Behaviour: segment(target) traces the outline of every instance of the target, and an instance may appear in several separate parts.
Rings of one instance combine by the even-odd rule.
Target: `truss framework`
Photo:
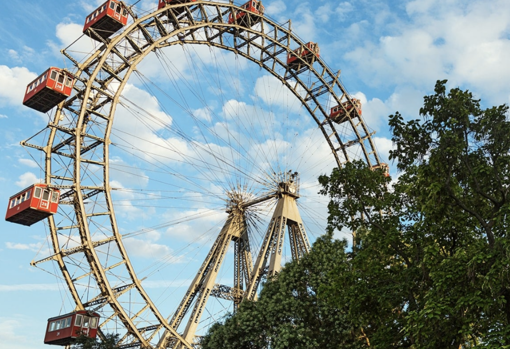
[[[54,254],[40,261],[33,261],[34,265],[50,260],[57,262],[77,309],[109,309],[110,316],[101,323],[102,328],[112,320],[121,324],[126,330],[121,342],[124,347],[163,348],[164,341],[154,341],[160,330],[186,347],[192,348],[192,340],[177,333],[172,321],[167,321],[146,293],[131,264],[117,226],[111,194],[109,160],[110,134],[121,93],[137,65],[150,53],[171,45],[202,44],[227,50],[254,62],[281,81],[301,102],[316,122],[330,148],[339,167],[350,160],[349,147],[356,145],[360,147],[367,163],[371,166],[380,164],[369,130],[354,107],[348,115],[347,122],[337,125],[330,120],[325,106],[330,99],[340,105],[350,97],[336,74],[318,57],[310,63],[301,60],[297,69],[289,69],[286,65],[287,54],[305,43],[292,33],[291,28],[286,28],[263,16],[251,15],[247,26],[228,22],[228,16],[241,9],[235,4],[200,1],[172,5],[139,17],[129,9],[133,22],[115,37],[101,40],[96,51],[80,62],[66,51],[61,51],[74,65],[73,73],[77,78],[74,95],[59,106],[52,121],[47,125],[45,142],[35,143],[36,137],[21,144],[42,151],[45,155],[45,183],[63,190],[61,205],[68,206],[60,222],[51,216],[49,223]],[[209,282],[213,277],[201,279],[213,295],[232,298],[238,305],[240,285],[247,280],[251,280],[241,298],[254,298],[254,292],[269,259],[269,273],[278,273],[278,253],[269,254],[278,250],[283,238],[283,227],[289,226],[293,257],[297,257],[308,251],[308,243],[299,217],[282,209],[274,218],[264,241],[265,251],[258,256],[253,277],[245,273],[250,270],[247,246],[240,228],[226,230],[217,251],[234,238],[236,245],[237,276],[235,287],[229,290]],[[86,296],[80,289],[78,281],[91,275],[97,284],[98,294]],[[128,311],[124,305],[126,290],[136,291],[142,301],[136,310]],[[80,275],[71,275],[68,266],[84,264],[90,267]],[[226,225],[243,225],[232,216]],[[107,251],[112,258],[105,260],[101,251]],[[309,73],[306,80],[301,78],[304,71]],[[193,293],[201,299],[205,296]],[[61,243],[68,237],[68,243]]]
[[[249,272],[251,269],[251,253],[249,249],[249,244],[246,220],[242,211],[236,210],[231,213],[192,283],[191,283],[185,296],[182,300],[170,322],[172,328],[177,329],[186,314],[191,310],[191,313],[182,336],[188,343],[192,343],[195,336],[195,332],[208,299],[214,289],[216,290],[215,294],[224,295],[226,290],[231,296],[235,303],[239,304],[240,299],[234,295],[242,293],[242,273],[241,270],[245,272],[244,276],[249,278]],[[225,286],[215,284],[217,276],[231,242],[234,242],[236,255],[235,262],[235,269],[239,272],[237,276],[241,276],[236,280],[237,284],[234,287],[227,291]],[[167,347],[169,342],[178,344],[177,340],[170,331],[166,331],[160,341],[159,347]],[[244,270],[243,265],[249,267]],[[180,344],[175,346],[180,348]],[[193,309],[191,307],[194,302]]]
[[[298,260],[305,254],[309,252],[310,246],[296,203],[298,189],[297,182],[279,183],[278,191],[268,196],[247,202],[241,202],[229,210],[230,214],[202,266],[198,272],[170,322],[171,326],[176,330],[194,303],[187,325],[182,335],[189,344],[194,341],[196,329],[205,306],[210,296],[233,301],[235,311],[242,300],[257,300],[256,291],[263,276],[272,277],[276,276],[281,269],[282,251],[286,227],[288,232],[293,260]],[[263,203],[274,198],[278,200],[254,268],[252,258],[248,234],[247,213],[246,208]],[[215,283],[220,268],[224,260],[227,249],[232,241],[234,245],[234,285],[231,287]],[[180,348],[180,343],[169,331],[165,331],[158,346]]]
[[[255,300],[257,296],[256,292],[261,280],[264,275],[271,277],[277,275],[281,269],[282,250],[284,242],[285,230],[287,227],[291,250],[292,260],[298,260],[305,254],[309,252],[310,246],[296,202],[297,196],[288,192],[280,193],[278,202],[267,231],[264,237],[262,245],[255,263],[252,276],[242,299]]]

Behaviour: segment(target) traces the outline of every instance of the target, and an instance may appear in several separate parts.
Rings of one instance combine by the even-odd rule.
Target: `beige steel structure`
[[[21,145],[41,150],[44,155],[45,183],[62,191],[61,205],[68,205],[74,209],[63,219],[48,218],[54,254],[44,259],[31,262],[35,266],[48,261],[56,261],[77,309],[104,311],[110,316],[102,319],[101,329],[112,321],[122,324],[120,347],[160,348],[175,347],[189,348],[197,346],[194,336],[201,309],[210,295],[234,301],[235,307],[244,299],[256,299],[256,290],[263,275],[273,275],[279,272],[284,231],[288,229],[293,258],[300,258],[310,247],[296,203],[299,188],[289,176],[277,184],[279,188],[267,196],[278,202],[254,265],[246,232],[244,212],[251,206],[268,199],[264,197],[247,200],[232,198],[228,218],[210,252],[173,317],[167,320],[148,296],[130,261],[117,225],[110,184],[110,139],[115,113],[123,90],[138,64],[149,54],[165,47],[176,45],[206,45],[233,52],[256,64],[275,77],[294,94],[316,123],[338,166],[350,161],[349,148],[355,146],[360,148],[362,157],[370,167],[381,165],[368,128],[354,108],[346,112],[349,117],[340,125],[330,120],[326,100],[340,105],[351,98],[339,79],[340,72],[333,72],[318,56],[308,62],[302,60],[297,69],[289,69],[286,65],[287,54],[306,44],[292,32],[290,23],[284,26],[262,15],[251,14],[248,23],[228,23],[228,16],[242,10],[237,4],[199,0],[195,2],[174,4],[139,17],[130,7],[131,21],[123,31],[103,41],[91,55],[80,61],[63,49],[62,54],[74,65],[72,72],[77,79],[74,95],[59,105],[51,121],[41,133],[25,141]],[[215,284],[216,272],[225,257],[225,249],[233,241],[235,246],[235,284],[231,287]],[[85,296],[79,290],[79,281],[92,275],[99,293]],[[89,268],[81,275],[70,275],[69,265],[76,262],[78,255]],[[73,247],[60,243],[60,236],[72,231],[79,235],[80,243]],[[128,310],[124,298],[127,292],[135,292],[140,300]],[[181,334],[176,329],[189,311],[190,320]],[[106,262],[101,252],[107,249],[117,262]],[[92,168],[102,175],[98,178],[83,174]],[[42,134],[46,134],[44,142],[37,143]],[[91,200],[102,204],[85,205]],[[138,324],[143,317],[144,327]],[[300,79],[306,71],[307,79]]]

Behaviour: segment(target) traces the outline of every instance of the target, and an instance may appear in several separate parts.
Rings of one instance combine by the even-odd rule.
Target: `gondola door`
[[[121,21],[121,5],[117,3],[118,4],[116,4],[112,2],[112,4],[115,4],[115,7],[114,18],[118,20],[119,21]]]
[[[49,209],[50,193],[51,192],[47,189],[44,189],[41,200],[39,206],[39,208],[47,210]]]
[[[89,326],[90,318],[86,316],[84,316],[83,323],[81,331],[82,334],[87,337],[89,336]]]
[[[54,70],[53,70],[50,75],[50,79],[54,81],[55,81],[54,86],[54,90],[58,91],[59,92],[64,93],[65,77],[65,75]]]

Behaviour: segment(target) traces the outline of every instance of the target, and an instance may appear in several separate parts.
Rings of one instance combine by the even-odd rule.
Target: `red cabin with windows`
[[[340,124],[348,120],[347,113],[351,114],[350,113],[353,108],[355,108],[360,116],[362,115],[361,103],[359,99],[352,98],[352,104],[349,100],[342,103],[342,106],[338,105],[332,108],[330,112],[330,118],[335,122]]]
[[[59,68],[51,67],[50,68],[29,84],[27,87],[23,102],[24,105],[41,112],[47,112],[71,95],[75,79],[70,73]]]
[[[389,165],[385,163],[380,163],[380,165],[375,165],[370,168],[373,170],[382,169],[385,177],[389,177],[390,176],[389,169]]]
[[[126,7],[119,1],[115,0],[108,0],[89,15],[87,16],[83,30],[83,33],[96,40],[101,40],[96,36],[99,36],[102,40],[108,38],[120,29],[127,24],[128,14]],[[95,34],[88,30],[90,28],[94,29]]]
[[[98,330],[98,325],[100,317],[99,314],[86,311],[86,310],[75,311],[75,312],[48,319],[47,327],[44,342],[46,344],[66,346],[72,344],[79,335],[84,335],[90,338],[96,338]]]
[[[191,2],[195,2],[198,0],[159,0],[158,6],[158,10],[168,5],[172,5],[186,3]],[[181,8],[174,9],[176,15],[178,15],[184,12],[185,10],[185,8],[183,7],[179,7]]]
[[[57,212],[60,193],[59,189],[50,188],[45,184],[35,184],[20,192],[10,198],[5,219],[10,222],[17,223],[22,225],[29,226]]]
[[[246,27],[250,27],[260,21],[260,19],[258,16],[254,16],[253,14],[258,15],[264,15],[264,7],[261,1],[251,0],[241,6],[241,7],[247,11],[240,11],[234,12],[235,18],[230,12],[228,23],[231,24],[237,23],[238,25]]]
[[[318,44],[313,42],[309,42],[304,45],[298,48],[293,51],[288,53],[287,58],[287,65],[290,69],[294,69],[296,70],[303,66],[303,61],[310,64],[314,62],[315,59],[320,57],[320,50]]]

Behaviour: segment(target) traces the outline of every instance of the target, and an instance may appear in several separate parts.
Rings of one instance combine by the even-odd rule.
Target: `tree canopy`
[[[330,274],[335,269],[348,267],[347,256],[344,251],[346,243],[339,241],[334,241],[329,234],[319,239],[314,245],[311,253],[303,257],[299,263],[288,263],[277,278],[266,283],[261,292],[257,302],[246,301],[242,303],[237,313],[226,318],[223,323],[213,325],[208,334],[202,341],[202,349],[212,348],[239,349],[272,348],[276,349],[293,348],[299,349],[312,348],[332,348],[344,343],[344,339],[351,336],[349,328],[346,324],[345,314],[329,303],[326,298],[320,296],[320,288],[330,284]]]
[[[77,338],[75,342],[71,347],[71,349],[113,349],[117,348],[117,344],[119,340],[119,334],[105,334],[103,340],[100,340],[83,335],[81,335]]]
[[[389,117],[395,147],[389,156],[400,172],[398,178],[391,180],[379,170],[373,171],[362,162],[352,162],[326,176],[321,176],[322,194],[329,196],[328,235],[315,243],[310,254],[302,261],[288,264],[279,276],[265,285],[258,303],[243,303],[238,312],[213,327],[204,339],[204,348],[255,348],[473,348],[510,348],[510,242],[509,238],[510,126],[507,105],[483,109],[470,92],[455,88],[447,91],[445,80],[436,82],[434,95],[424,97],[424,105],[420,110],[421,118],[407,121],[397,112]],[[345,228],[356,232],[352,251],[345,250],[345,244],[331,239],[332,232]]]

